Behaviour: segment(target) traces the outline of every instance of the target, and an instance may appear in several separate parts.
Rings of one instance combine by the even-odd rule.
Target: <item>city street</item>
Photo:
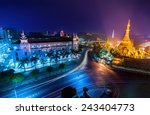
[[[76,88],[78,97],[82,96],[83,90],[82,92],[82,88],[86,86],[89,90],[88,92],[90,96],[94,98],[105,97],[110,97],[103,93],[109,90],[112,92],[111,98],[126,97],[149,97],[150,95],[150,90],[148,87],[150,86],[149,82],[150,80],[149,76],[143,75],[138,75],[136,74],[112,70],[111,68],[106,65],[101,64],[96,62],[91,59],[89,54],[87,50],[83,62],[75,69],[64,75],[57,77],[53,79],[35,83],[36,84],[31,84],[17,88],[13,90],[0,95],[0,97],[7,98],[11,98],[15,97],[20,98],[42,98],[40,97],[47,98],[53,98],[60,97],[62,89],[68,86],[72,86],[72,87]]]

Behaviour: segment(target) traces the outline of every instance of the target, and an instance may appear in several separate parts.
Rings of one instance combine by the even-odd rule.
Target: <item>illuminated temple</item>
[[[130,38],[130,20],[129,20],[127,25],[126,32],[123,38],[123,39],[119,45],[116,49],[120,56],[134,58],[143,58],[143,54],[141,50],[136,50],[132,41]]]

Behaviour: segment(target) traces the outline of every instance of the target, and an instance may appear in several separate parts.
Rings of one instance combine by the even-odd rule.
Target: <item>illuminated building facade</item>
[[[120,56],[124,57],[137,58],[143,58],[144,54],[142,50],[136,50],[132,41],[130,38],[130,20],[129,20],[127,25],[126,32],[123,39],[119,45],[116,49]]]
[[[18,61],[24,59],[29,59],[33,56],[37,54],[41,54],[39,58],[43,58],[47,53],[48,52],[52,50],[54,51],[61,50],[78,50],[78,37],[75,33],[72,37],[68,36],[64,36],[66,35],[61,31],[59,36],[42,36],[44,37],[32,36],[26,37],[26,35],[22,32],[20,41],[16,42],[17,43],[12,44],[14,55],[13,53],[14,59],[14,61]]]
[[[130,38],[129,34],[130,32],[130,21],[129,19],[127,26],[125,35],[123,39],[117,48],[120,55],[123,56],[129,57],[135,54],[135,49],[133,43]]]
[[[11,66],[13,66],[13,58],[10,46],[9,42],[4,38],[1,36],[0,39],[0,71],[2,71],[9,68]]]

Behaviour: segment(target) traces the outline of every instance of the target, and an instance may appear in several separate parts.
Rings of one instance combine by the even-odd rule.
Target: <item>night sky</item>
[[[150,35],[150,0],[0,0],[0,26],[5,27],[14,27],[20,30],[24,30],[28,32],[31,31],[45,31],[47,30],[52,31],[56,31],[63,30],[70,33],[73,32],[100,32],[105,34],[110,35],[114,29],[117,34],[121,34],[124,33],[125,27],[129,18],[130,20],[131,18],[132,34]]]

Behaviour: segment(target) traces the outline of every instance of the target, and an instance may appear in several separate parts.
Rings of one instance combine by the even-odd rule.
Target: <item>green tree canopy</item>
[[[65,64],[63,63],[59,65],[59,69],[61,69],[65,68]]]
[[[3,77],[10,77],[14,74],[14,70],[12,69],[8,70],[7,70],[3,72],[0,72],[0,76]]]
[[[15,73],[11,79],[12,82],[18,83],[23,81],[24,79],[24,75],[21,73],[17,73],[16,75]]]
[[[53,67],[49,66],[50,67],[47,67],[46,71],[48,72],[52,72],[53,71]]]
[[[35,69],[31,71],[30,74],[32,76],[34,76],[38,74],[39,72],[39,70],[37,69]]]

